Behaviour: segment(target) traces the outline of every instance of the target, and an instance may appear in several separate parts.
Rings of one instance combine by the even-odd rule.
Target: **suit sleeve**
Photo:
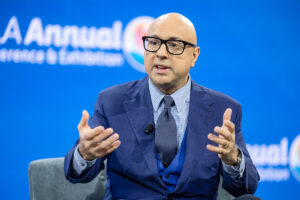
[[[64,170],[66,179],[73,183],[84,183],[88,182],[92,180],[97,176],[100,171],[104,169],[104,161],[107,157],[99,158],[96,160],[95,164],[85,170],[79,175],[78,175],[73,167],[72,163],[74,152],[79,142],[79,139],[75,144],[67,153],[65,157],[64,164]],[[109,125],[108,122],[105,116],[103,106],[101,103],[101,93],[100,93],[97,100],[95,104],[94,110],[95,110],[92,116],[89,121],[89,127],[94,128],[98,126],[104,126],[106,129]]]
[[[237,112],[236,113],[235,118],[233,121],[235,125],[236,143],[236,144],[243,153],[245,161],[245,168],[244,172],[243,177],[237,177],[233,179],[227,174],[226,173],[222,167],[221,171],[223,178],[223,188],[225,189],[234,196],[238,196],[244,194],[254,194],[256,190],[259,179],[259,175],[253,163],[247,150],[246,146],[241,130],[241,108],[240,103],[237,108]]]

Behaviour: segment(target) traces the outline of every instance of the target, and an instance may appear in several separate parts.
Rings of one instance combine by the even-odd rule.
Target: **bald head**
[[[195,44],[197,44],[197,38],[195,28],[193,24],[189,19],[182,15],[178,13],[169,13],[161,16],[156,19],[150,26],[147,33],[148,36],[153,35],[158,36],[165,39],[170,39],[165,37],[172,37],[183,40]]]

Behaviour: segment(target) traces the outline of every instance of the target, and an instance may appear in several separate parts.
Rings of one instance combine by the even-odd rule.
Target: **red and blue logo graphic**
[[[130,65],[138,71],[143,72],[145,72],[144,63],[144,51],[142,39],[142,36],[146,35],[148,29],[150,25],[154,20],[154,18],[147,16],[139,16],[141,17],[134,18],[126,27],[124,31],[123,44],[123,49],[126,59]]]
[[[296,179],[300,182],[300,135],[298,135],[293,142],[291,146],[290,151],[289,157],[290,159],[290,168],[292,173]]]

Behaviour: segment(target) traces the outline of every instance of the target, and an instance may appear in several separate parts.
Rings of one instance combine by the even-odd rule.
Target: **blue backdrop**
[[[300,185],[300,143],[299,112],[300,82],[298,77],[300,73],[300,25],[300,2],[295,0],[209,1],[162,1],[155,0],[143,2],[139,1],[103,1],[97,0],[75,1],[64,1],[0,0],[0,100],[1,110],[0,121],[1,133],[0,157],[2,161],[0,167],[0,182],[1,199],[29,199],[29,190],[27,170],[30,161],[38,159],[63,156],[78,138],[77,127],[83,108],[93,113],[93,106],[99,91],[110,86],[136,79],[144,78],[145,74],[140,69],[142,50],[137,38],[142,34],[151,19],[146,17],[157,17],[167,12],[179,12],[188,17],[196,27],[201,53],[195,67],[191,71],[192,78],[200,84],[227,94],[241,102],[243,109],[243,118],[242,127],[249,150],[261,176],[261,180],[256,194],[264,199],[295,199]],[[125,41],[130,41],[132,45],[128,45]]]

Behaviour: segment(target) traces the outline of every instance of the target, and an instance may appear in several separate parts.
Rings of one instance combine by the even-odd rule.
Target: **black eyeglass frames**
[[[162,44],[165,44],[167,49],[168,53],[175,55],[179,55],[183,53],[187,45],[194,47],[196,47],[196,45],[182,40],[171,39],[167,40],[163,40],[157,37],[149,36],[144,36],[142,37],[144,48],[145,50],[151,52],[157,52],[160,48]]]

